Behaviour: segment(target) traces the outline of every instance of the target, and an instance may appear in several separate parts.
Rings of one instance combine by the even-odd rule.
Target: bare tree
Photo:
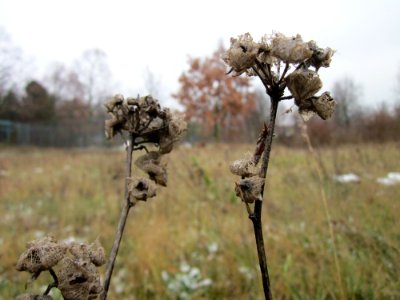
[[[350,127],[351,123],[351,119],[354,114],[358,109],[358,99],[361,93],[361,89],[355,82],[351,77],[346,76],[338,80],[334,83],[333,90],[333,95],[337,102],[338,103],[335,115],[335,119],[337,124],[346,128]]]
[[[82,83],[84,92],[84,99],[90,106],[95,102],[102,102],[112,94],[112,75],[107,60],[107,56],[105,52],[99,49],[89,49],[84,52],[81,57],[76,60],[74,64],[74,70],[78,76],[80,82]]]
[[[144,86],[147,94],[152,96],[159,99],[162,93],[162,86],[160,77],[155,75],[150,69],[151,68],[147,67],[144,72]]]
[[[44,78],[44,82],[46,82],[49,92],[57,98],[61,100],[69,100],[78,99],[82,100],[84,97],[84,87],[83,83],[79,80],[79,75],[73,70],[61,63],[55,63],[50,65]]]
[[[7,92],[6,91],[12,87],[15,80],[15,74],[17,70],[18,64],[21,59],[21,50],[14,45],[13,45],[12,41],[10,37],[4,29],[0,27],[0,96]]]

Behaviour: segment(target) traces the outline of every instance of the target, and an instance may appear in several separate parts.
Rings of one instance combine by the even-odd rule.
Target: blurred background
[[[288,36],[301,35],[305,41],[315,40],[320,47],[331,47],[336,50],[330,67],[319,71],[325,90],[330,91],[338,105],[333,118],[325,122],[315,117],[308,122],[306,130],[314,147],[313,155],[308,149],[302,134],[303,124],[292,101],[281,103],[264,206],[264,227],[273,293],[277,299],[400,299],[399,261],[400,243],[398,212],[400,208],[400,37],[400,8],[396,0],[372,1],[204,1],[200,3],[175,1],[39,1],[1,0],[0,5],[0,212],[0,299],[10,299],[24,291],[28,275],[16,273],[14,266],[26,242],[50,233],[60,240],[90,242],[98,236],[109,253],[123,195],[124,153],[121,140],[110,142],[104,136],[105,100],[118,93],[133,97],[151,94],[164,105],[187,114],[188,132],[180,147],[168,156],[169,186],[159,191],[158,198],[136,206],[129,220],[112,284],[111,299],[262,299],[262,294],[252,228],[244,207],[234,194],[235,177],[229,173],[229,163],[252,152],[260,130],[268,117],[269,100],[257,78],[226,76],[227,68],[220,58],[232,38],[249,31],[257,42],[265,34],[280,32]],[[43,292],[51,277],[42,276],[27,289]],[[327,200],[328,208],[324,208],[323,199]],[[62,297],[53,290],[55,299]]]

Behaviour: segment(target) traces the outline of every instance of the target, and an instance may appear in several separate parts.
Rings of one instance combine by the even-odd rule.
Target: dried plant
[[[125,187],[125,196],[115,237],[107,267],[104,284],[104,290],[100,298],[106,299],[115,263],[126,222],[130,209],[140,201],[146,201],[148,199],[156,196],[156,185],[167,186],[167,171],[166,166],[162,161],[162,156],[172,151],[173,147],[180,138],[186,129],[186,124],[183,119],[183,116],[177,113],[173,113],[167,108],[162,109],[158,101],[150,96],[124,99],[123,95],[116,95],[105,104],[105,106],[111,118],[105,121],[105,133],[107,138],[112,139],[115,135],[120,134],[126,143],[126,149],[127,153],[125,170],[126,174]],[[149,176],[147,178],[132,174],[132,151],[145,149],[146,153],[138,158],[135,162],[136,166]],[[156,149],[149,152],[148,147]]]
[[[90,245],[74,243],[69,245],[59,242],[52,237],[45,237],[28,243],[26,251],[22,253],[15,268],[19,271],[25,271],[32,274],[30,282],[37,279],[41,272],[48,271],[55,282],[50,283],[42,295],[28,294],[19,295],[16,299],[21,300],[35,299],[38,300],[48,300],[53,298],[48,294],[52,288],[58,288],[65,300],[79,300],[96,299],[103,289],[100,280],[100,276],[97,268],[105,263],[105,252],[97,239]]]
[[[272,299],[268,269],[263,237],[261,216],[266,177],[270,158],[270,154],[273,140],[276,117],[279,103],[283,100],[293,99],[303,120],[306,121],[316,114],[324,120],[331,117],[335,109],[335,102],[328,92],[316,95],[322,87],[322,82],[317,71],[322,67],[329,67],[334,51],[330,48],[320,48],[314,41],[304,42],[299,34],[290,38],[280,33],[263,36],[260,42],[254,42],[249,32],[236,38],[231,38],[231,47],[223,54],[223,59],[230,68],[228,74],[233,73],[234,77],[242,74],[259,77],[269,95],[271,103],[269,122],[261,131],[253,156],[233,162],[230,167],[232,173],[241,177],[235,188],[236,195],[244,202],[249,216],[253,224],[265,298]],[[286,87],[290,95],[285,96]],[[258,165],[261,159],[261,166]]]

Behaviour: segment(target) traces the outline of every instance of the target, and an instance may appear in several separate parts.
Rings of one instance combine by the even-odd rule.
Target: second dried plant
[[[168,108],[161,108],[159,101],[150,96],[131,98],[125,98],[121,95],[116,95],[105,104],[106,109],[111,118],[105,121],[105,133],[107,138],[111,139],[119,134],[125,142],[126,148],[125,177],[125,194],[122,205],[119,221],[117,228],[113,245],[107,266],[104,284],[104,290],[99,299],[106,300],[116,259],[127,219],[130,209],[136,205],[139,201],[146,201],[150,198],[155,197],[157,192],[157,186],[167,186],[168,178],[166,165],[163,161],[163,156],[171,152],[178,141],[186,129],[186,125],[181,114],[171,112]],[[137,150],[145,150],[146,153],[136,158],[135,165],[146,175],[132,174],[133,152]]]
[[[331,117],[335,109],[336,103],[328,91],[318,94],[323,86],[318,72],[321,67],[329,67],[334,51],[330,48],[321,48],[313,41],[305,42],[300,35],[288,37],[280,33],[263,36],[259,42],[255,42],[250,34],[247,33],[231,40],[231,46],[225,53],[223,59],[230,68],[228,73],[237,76],[244,74],[248,76],[255,76],[259,78],[264,86],[271,102],[269,121],[262,129],[254,151],[252,155],[236,161],[230,165],[231,172],[241,178],[235,185],[235,193],[245,204],[249,217],[253,224],[265,299],[272,299],[272,295],[262,228],[262,206],[264,199],[264,194],[272,144],[274,135],[275,124],[279,103],[284,100],[294,99],[295,104],[301,117],[306,121],[314,115],[316,115],[325,120]]]

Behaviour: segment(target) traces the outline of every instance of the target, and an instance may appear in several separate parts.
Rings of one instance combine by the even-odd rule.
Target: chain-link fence
[[[107,144],[105,138],[103,129],[104,127],[102,121],[78,121],[80,122],[71,121],[55,124],[26,123],[22,123],[5,120],[0,120],[0,144],[23,145],[29,145],[51,147],[76,147],[99,146],[103,146]]]

